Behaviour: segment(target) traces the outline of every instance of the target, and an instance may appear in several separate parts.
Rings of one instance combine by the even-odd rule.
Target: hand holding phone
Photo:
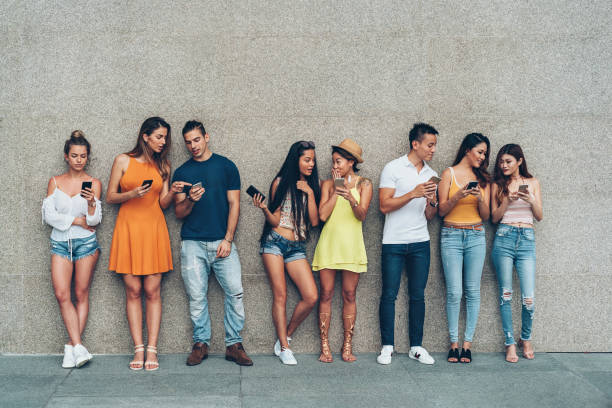
[[[526,184],[522,184],[524,185],[519,185],[518,192],[521,193],[525,194],[529,194],[528,187],[530,187]]]
[[[437,185],[440,183],[441,180],[442,179],[436,176],[433,176],[427,181],[433,183]]]
[[[265,195],[264,195],[256,188],[252,185],[250,185],[246,191],[247,194],[252,197],[255,197],[256,194],[258,194],[262,197],[262,201],[265,200]]]
[[[82,183],[80,195],[88,201],[92,201],[93,200],[92,181],[83,181]],[[86,191],[86,189],[88,190],[90,191]]]
[[[478,187],[478,181],[473,181],[469,182],[466,189],[468,190],[473,189],[477,187]]]

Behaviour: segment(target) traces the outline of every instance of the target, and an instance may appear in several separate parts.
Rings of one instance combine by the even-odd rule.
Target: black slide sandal
[[[447,358],[447,362],[452,363],[458,363],[459,361],[459,352],[458,348],[451,348],[449,351]],[[452,358],[454,358],[457,360],[455,361],[448,361]]]
[[[461,354],[460,357],[460,361],[463,363],[471,363],[472,361],[471,350],[462,348]],[[461,359],[465,359],[464,358],[468,360],[469,361],[461,361]]]

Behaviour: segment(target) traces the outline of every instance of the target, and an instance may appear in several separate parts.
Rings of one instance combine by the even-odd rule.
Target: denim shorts
[[[92,234],[91,236],[83,238],[70,239],[67,241],[58,241],[51,239],[51,253],[67,259],[71,261],[75,261],[94,254],[96,251],[100,250],[97,240],[96,235]]]
[[[284,258],[284,263],[287,263],[301,259],[306,259],[305,245],[304,241],[292,241],[285,238],[276,232],[271,230],[270,232],[260,247],[259,254],[270,254],[279,255]]]

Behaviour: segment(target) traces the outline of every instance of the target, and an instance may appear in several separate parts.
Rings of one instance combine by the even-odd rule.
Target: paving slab
[[[66,375],[35,375],[11,374],[7,375],[3,370],[0,376],[0,407],[4,408],[13,407],[40,407],[44,406],[54,393],[59,384],[65,379]]]
[[[236,396],[183,396],[177,397],[153,396],[148,398],[144,397],[99,397],[95,398],[87,397],[53,397],[45,408],[96,408],[119,407],[142,408],[149,408],[156,406],[167,408],[188,408],[192,407],[205,408],[237,408],[241,407],[240,397]]]

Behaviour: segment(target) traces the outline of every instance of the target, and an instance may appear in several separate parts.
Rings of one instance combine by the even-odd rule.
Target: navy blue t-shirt
[[[229,204],[227,197],[227,190],[240,190],[240,179],[239,172],[235,164],[225,157],[213,153],[208,160],[201,162],[196,161],[192,158],[186,162],[175,171],[172,181],[182,181],[194,184],[200,181],[205,191],[200,200],[194,204],[192,211],[184,220],[181,230],[181,239],[188,240],[213,241],[223,239],[226,233],[229,210]]]

